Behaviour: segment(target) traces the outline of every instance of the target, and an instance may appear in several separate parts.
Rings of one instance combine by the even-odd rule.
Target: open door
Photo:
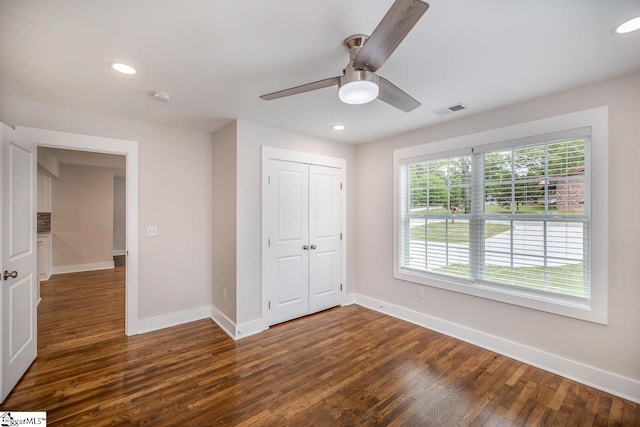
[[[37,279],[36,228],[36,179],[37,173],[36,144],[28,141],[17,132],[4,124],[0,123],[0,133],[2,144],[0,158],[2,165],[0,198],[2,202],[0,239],[2,243],[0,276],[1,292],[1,348],[0,355],[1,361],[0,402],[4,400],[35,359],[37,351],[37,317],[36,306]]]

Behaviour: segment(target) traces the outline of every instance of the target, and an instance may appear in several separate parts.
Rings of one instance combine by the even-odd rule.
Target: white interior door
[[[265,250],[263,272],[264,288],[267,295],[267,322],[271,325],[289,320],[339,305],[342,261],[341,254],[341,225],[342,217],[340,188],[343,170],[336,168],[270,159],[266,165],[267,172],[263,195],[263,225],[267,242]]]
[[[334,168],[322,166],[310,165],[309,170],[309,277],[310,313],[312,313],[340,305],[341,255],[341,198],[340,194],[341,170]]]
[[[268,247],[266,249],[265,279],[267,283],[266,289],[269,294],[268,321],[270,325],[278,323],[308,314],[309,304],[308,279],[308,242],[308,166],[304,164],[273,160],[269,162],[269,176],[265,194],[268,202],[264,204],[264,223],[269,229]]]
[[[20,137],[19,133],[4,124],[0,124],[2,141],[2,215],[2,255],[1,278],[2,334],[1,345],[2,371],[0,399],[3,401],[35,359],[37,350],[37,325],[36,300],[37,278],[36,221],[37,185],[36,180],[36,145]]]

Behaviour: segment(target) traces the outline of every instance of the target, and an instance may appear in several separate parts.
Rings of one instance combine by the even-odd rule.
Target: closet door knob
[[[303,250],[309,250],[309,246],[307,245],[303,245]]]
[[[315,250],[317,248],[315,244],[314,246],[313,243],[310,247],[310,249]]]

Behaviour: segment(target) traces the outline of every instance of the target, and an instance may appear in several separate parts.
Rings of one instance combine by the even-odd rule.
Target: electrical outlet
[[[417,296],[420,298],[424,298],[424,288],[421,286],[417,286]]]
[[[83,249],[81,252],[81,256],[86,257],[88,253],[86,249]]]
[[[158,226],[147,226],[146,229],[146,236],[149,237],[156,237],[159,235],[158,230]]]
[[[223,288],[223,296],[224,300],[227,300],[227,288]]]

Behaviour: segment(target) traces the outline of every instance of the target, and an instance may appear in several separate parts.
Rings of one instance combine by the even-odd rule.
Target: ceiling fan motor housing
[[[363,70],[353,70],[344,74],[340,79],[338,83],[338,87],[340,88],[345,85],[352,82],[363,81],[367,81],[379,85],[379,77],[374,73],[369,71]]]

